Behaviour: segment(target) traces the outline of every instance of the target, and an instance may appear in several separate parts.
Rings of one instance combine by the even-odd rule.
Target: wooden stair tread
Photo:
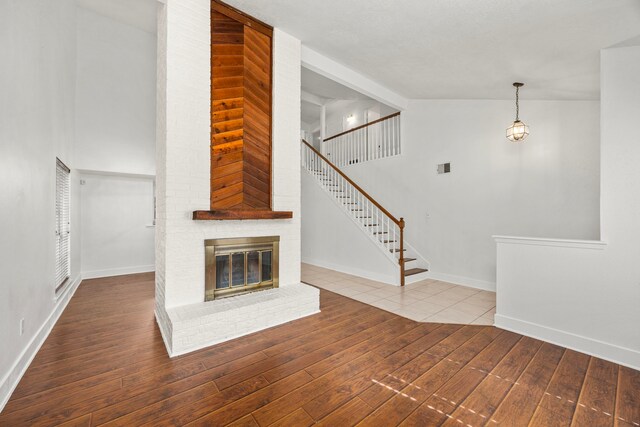
[[[390,252],[394,253],[392,252],[394,252],[398,253],[396,252],[400,252],[400,249],[396,249],[394,250],[390,250]],[[403,251],[405,251],[408,249],[403,249]]]
[[[408,262],[416,261],[418,259],[414,258],[404,258],[404,261],[405,263]]]
[[[412,268],[411,269],[407,269],[404,273],[405,277],[429,271],[427,269],[419,268]]]

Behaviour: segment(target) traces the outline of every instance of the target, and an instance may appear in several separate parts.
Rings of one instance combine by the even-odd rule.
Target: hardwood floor
[[[640,426],[640,372],[576,352],[493,327],[427,323],[419,323],[321,289],[322,313],[169,360],[154,320],[154,285],[151,273],[84,281],[0,415],[0,426],[98,425],[149,426],[199,425],[267,426],[350,425],[459,426]]]

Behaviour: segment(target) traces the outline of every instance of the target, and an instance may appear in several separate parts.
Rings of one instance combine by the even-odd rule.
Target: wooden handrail
[[[392,114],[363,125],[361,125],[351,129],[332,136],[323,140],[325,142],[330,140],[344,135],[375,124],[393,117],[397,116],[401,114],[400,112],[397,112]]]
[[[400,220],[397,219],[383,207],[365,191],[354,182],[345,174],[328,159],[324,156],[304,139],[302,139],[302,142],[324,161],[330,166],[350,184],[354,187],[361,193],[373,204],[392,220],[395,224],[400,225]]]
[[[383,207],[365,191],[354,182],[329,160],[310,144],[305,139],[300,140],[319,157],[338,173],[342,177],[382,212],[393,222],[399,227],[400,234],[399,255],[398,261],[400,268],[400,285],[405,286],[405,269],[404,246],[404,233],[405,223],[404,218],[397,219]]]

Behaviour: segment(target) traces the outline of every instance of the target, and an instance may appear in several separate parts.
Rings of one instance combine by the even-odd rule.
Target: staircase
[[[318,184],[333,197],[336,202],[343,208],[345,213],[357,224],[366,235],[373,240],[383,253],[398,265],[398,285],[403,286],[408,281],[420,280],[428,270],[425,261],[417,253],[404,239],[405,222],[403,218],[396,218],[347,176],[329,160],[307,142],[302,139],[302,165],[305,170],[314,177]]]

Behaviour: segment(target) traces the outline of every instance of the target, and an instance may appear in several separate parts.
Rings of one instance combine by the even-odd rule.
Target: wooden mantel
[[[211,68],[210,211],[193,211],[193,220],[281,219],[292,218],[293,212],[272,211],[272,44],[273,28],[217,0],[212,0],[211,5]]]
[[[231,209],[227,210],[198,210],[193,212],[193,220],[253,220],[276,219],[291,219],[293,216],[293,212],[289,211],[256,210],[242,210]]]

